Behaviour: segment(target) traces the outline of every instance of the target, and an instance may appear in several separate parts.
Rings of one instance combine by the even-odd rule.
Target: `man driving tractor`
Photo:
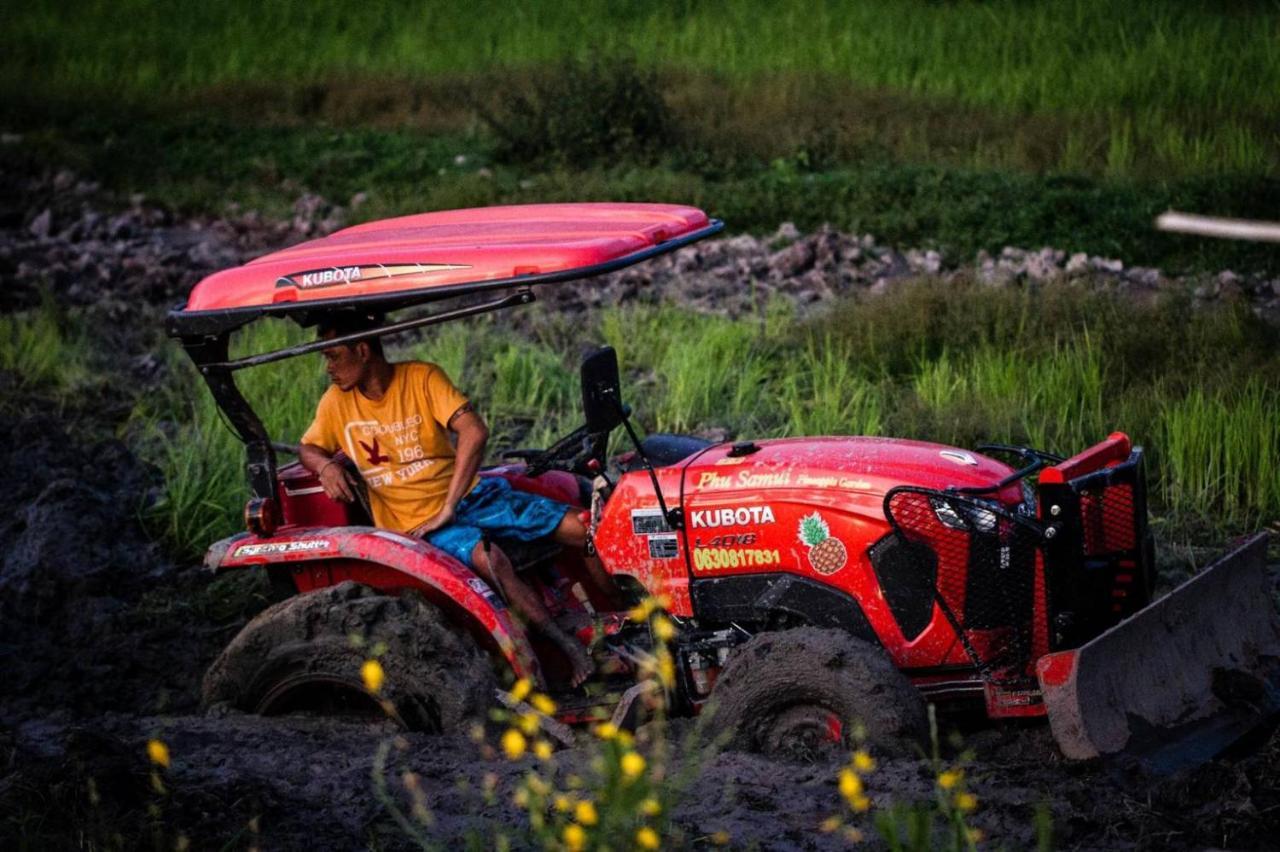
[[[584,525],[572,507],[532,493],[513,490],[505,478],[477,476],[489,434],[484,420],[438,365],[420,361],[390,362],[385,357],[379,337],[325,348],[326,369],[332,384],[320,400],[314,420],[301,439],[300,460],[306,468],[317,474],[328,497],[351,503],[357,496],[357,483],[336,455],[340,450],[355,463],[367,487],[370,513],[375,526],[422,538],[476,571],[507,598],[517,613],[564,652],[572,665],[572,684],[579,685],[591,675],[595,665],[581,644],[556,625],[541,598],[517,575],[508,556],[491,539],[498,536],[528,541],[548,536],[565,545],[583,549],[588,536]],[[381,318],[351,313],[320,325],[321,340],[376,328]],[[588,580],[607,601],[618,601],[615,585],[596,557],[586,558]]]

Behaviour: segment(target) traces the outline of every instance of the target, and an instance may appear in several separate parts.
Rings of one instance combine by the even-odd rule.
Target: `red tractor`
[[[1266,593],[1265,540],[1255,539],[1166,600],[1150,606],[1154,574],[1141,450],[1120,432],[1068,459],[1030,448],[992,445],[970,450],[910,440],[864,437],[821,437],[715,443],[686,435],[637,435],[622,396],[615,353],[601,348],[582,363],[583,425],[545,450],[521,451],[484,474],[579,507],[587,515],[592,546],[632,603],[660,597],[675,627],[669,701],[679,713],[712,707],[738,747],[796,754],[847,740],[853,719],[882,747],[921,736],[925,702],[978,700],[991,718],[1049,715],[1063,749],[1074,758],[1120,751],[1169,723],[1220,725],[1232,702],[1215,694],[1221,671],[1245,672],[1268,697],[1276,695],[1267,662],[1280,655],[1280,632]],[[205,560],[210,571],[264,570],[289,596],[251,621],[214,663],[205,678],[206,703],[266,714],[302,709],[353,709],[369,703],[351,633],[381,645],[387,698],[404,725],[452,730],[493,703],[498,679],[527,678],[556,699],[563,723],[624,716],[639,688],[636,675],[656,647],[650,624],[606,611],[584,591],[582,554],[499,541],[560,622],[592,649],[600,674],[582,690],[568,688],[566,660],[515,621],[500,591],[425,541],[372,527],[365,510],[327,499],[316,478],[297,463],[277,466],[275,445],[236,387],[234,371],[330,347],[532,302],[535,290],[611,271],[716,234],[723,225],[694,208],[648,204],[562,204],[431,213],[353,227],[208,277],[169,318],[169,332],[180,339],[247,448],[252,497],[245,508],[246,531],[212,545]],[[378,329],[241,358],[228,356],[231,332],[261,317],[287,317],[305,325],[354,306],[394,314]],[[609,459],[606,447],[619,426],[630,436],[629,451]],[[1181,619],[1176,638],[1147,635],[1169,627],[1170,610]],[[414,314],[446,299],[447,309]]]

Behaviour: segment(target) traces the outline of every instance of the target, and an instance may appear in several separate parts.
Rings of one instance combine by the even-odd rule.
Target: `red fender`
[[[527,677],[542,683],[540,667],[524,629],[514,620],[502,599],[474,572],[443,551],[419,539],[372,527],[316,527],[282,532],[264,539],[245,533],[215,542],[205,556],[205,567],[215,572],[256,566],[289,565],[289,576],[300,594],[350,580],[389,592],[415,588],[471,632],[484,646],[504,657],[516,677]]]

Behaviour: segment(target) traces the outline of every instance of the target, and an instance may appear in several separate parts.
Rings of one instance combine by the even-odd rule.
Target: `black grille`
[[[1037,526],[993,503],[949,492],[899,487],[886,494],[885,511],[903,548],[928,549],[936,558],[936,581],[929,593],[950,622],[970,659],[990,680],[1002,682],[1024,682],[1030,675],[1035,635],[1035,613],[1034,598],[1040,537]]]

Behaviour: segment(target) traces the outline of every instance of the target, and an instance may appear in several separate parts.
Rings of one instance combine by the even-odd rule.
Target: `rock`
[[[771,245],[780,246],[791,243],[799,239],[801,235],[799,231],[793,222],[783,222],[770,240]]]
[[[1060,267],[1063,253],[1049,248],[1043,248],[1039,252],[1027,255],[1025,259],[1025,274],[1034,281],[1045,281],[1059,277],[1062,271]]]
[[[1215,296],[1223,301],[1232,302],[1237,302],[1242,300],[1244,296],[1244,290],[1240,277],[1228,269],[1218,274],[1215,284]]]
[[[924,252],[914,248],[906,252],[906,261],[913,272],[923,272],[928,275],[933,275],[942,270],[942,255],[932,249]]]
[[[1090,261],[1090,267],[1095,271],[1107,273],[1118,274],[1123,271],[1124,266],[1121,260],[1113,259],[1109,259],[1098,257],[1093,257]]]
[[[1161,275],[1160,270],[1154,268],[1138,267],[1131,267],[1124,275],[1125,279],[1145,289],[1154,289],[1159,286],[1161,279]]]
[[[52,227],[52,214],[51,210],[46,208],[39,214],[32,221],[28,227],[29,232],[34,236],[42,240],[48,238]]]
[[[1080,252],[1072,254],[1067,262],[1065,269],[1066,274],[1071,275],[1079,275],[1089,271],[1089,263],[1087,254]]]
[[[800,240],[773,254],[768,261],[771,271],[777,275],[784,277],[795,276],[812,268],[815,260],[815,249],[813,243],[809,240]]]

